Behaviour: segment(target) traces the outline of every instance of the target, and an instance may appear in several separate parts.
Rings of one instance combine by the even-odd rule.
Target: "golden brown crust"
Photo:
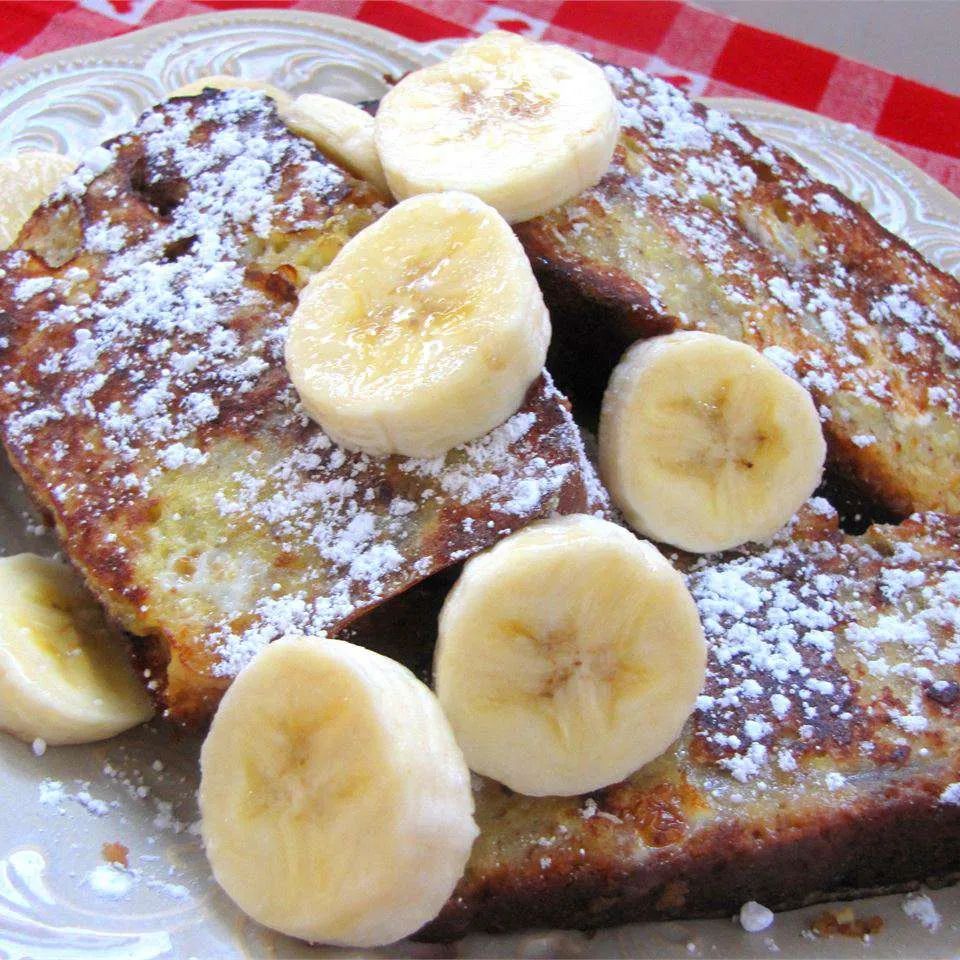
[[[830,900],[840,900],[913,889],[923,882],[955,879],[960,861],[960,808],[937,803],[938,782],[913,784],[881,805],[868,802],[792,816],[784,814],[763,823],[718,826],[685,843],[680,851],[666,850],[649,858],[641,867],[631,867],[626,856],[599,857],[600,849],[627,847],[630,835],[611,837],[618,828],[603,823],[579,835],[586,855],[571,851],[553,857],[549,871],[543,871],[534,855],[523,865],[511,864],[468,887],[448,903],[441,915],[420,933],[418,939],[447,941],[473,930],[500,932],[530,927],[588,929],[630,922],[734,915],[745,902],[756,901],[778,911]]]
[[[901,517],[917,509],[960,511],[960,283],[933,267],[834,188],[813,179],[795,160],[766,144],[718,112],[690,102],[680,92],[635,70],[606,68],[621,103],[623,131],[611,170],[596,187],[547,215],[517,228],[545,289],[555,328],[554,356],[579,359],[556,368],[560,385],[594,408],[618,353],[632,340],[676,329],[705,329],[748,342],[762,350],[810,389],[820,408],[835,473]]]
[[[67,554],[114,617],[143,641],[140,656],[170,717],[195,723],[209,716],[232,676],[265,643],[287,632],[339,631],[367,610],[545,513],[603,509],[606,499],[588,463],[567,403],[545,374],[531,385],[522,410],[487,436],[434,461],[368,457],[339,450],[300,410],[281,357],[284,329],[303,281],[333,258],[343,242],[385,210],[376,192],[345,174],[282,125],[269,98],[243,90],[174,99],[146,113],[135,130],[110,144],[37,213],[0,262],[5,278],[0,294],[0,430],[12,461],[37,501],[53,517]]]
[[[774,545],[716,557],[684,560],[710,645],[706,691],[683,735],[669,752],[622,783],[580,798],[525,798],[486,780],[475,791],[481,832],[463,880],[442,914],[421,935],[446,940],[470,930],[504,930],[530,926],[591,927],[635,920],[731,914],[749,899],[780,908],[912,884],[956,872],[960,863],[960,739],[956,724],[960,695],[960,519],[927,514],[853,538],[838,531],[835,515],[823,502],[813,501]]]

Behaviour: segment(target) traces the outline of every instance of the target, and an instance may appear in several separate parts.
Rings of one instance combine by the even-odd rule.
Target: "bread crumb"
[[[871,936],[883,930],[884,922],[880,916],[874,916],[866,918],[857,918],[852,908],[845,907],[838,910],[827,910],[818,915],[811,925],[810,929],[812,933],[819,937],[842,936],[868,941]]]
[[[128,857],[129,851],[127,847],[118,841],[104,843],[102,846],[102,855],[104,860],[108,863],[116,864],[125,868],[129,867],[129,862]]]

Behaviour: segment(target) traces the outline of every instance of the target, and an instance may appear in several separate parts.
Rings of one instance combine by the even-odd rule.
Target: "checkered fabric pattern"
[[[325,0],[287,0],[249,4],[230,0],[104,0],[8,2],[0,10],[0,63],[8,63],[69,46],[91,42],[170,19],[217,10],[258,7],[323,11],[349,17],[422,41],[472,35],[496,27],[567,44],[616,63],[638,66],[664,77],[694,95],[762,97],[790,104],[853,124],[880,138],[960,196],[960,97],[673,0],[589,0],[505,0],[504,4],[471,0]]]

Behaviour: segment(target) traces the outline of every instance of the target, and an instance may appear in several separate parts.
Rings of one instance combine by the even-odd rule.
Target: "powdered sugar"
[[[738,915],[739,922],[745,931],[752,933],[758,932],[768,929],[773,923],[775,918],[773,912],[761,904],[754,901],[750,901],[742,905]]]
[[[42,805],[56,808],[59,813],[65,812],[67,802],[76,804],[95,817],[103,817],[107,815],[115,804],[93,795],[90,791],[91,786],[88,781],[79,781],[75,792],[68,792],[63,783],[59,781],[44,779],[39,783],[39,801]]]
[[[90,271],[73,268],[60,279],[41,277],[20,281],[13,296],[26,301],[54,285],[58,291],[58,308],[37,314],[38,329],[72,327],[72,345],[44,357],[45,368],[54,378],[62,371],[74,374],[75,388],[65,392],[64,411],[72,416],[82,414],[95,421],[107,446],[129,464],[155,450],[161,468],[176,469],[198,461],[201,452],[187,448],[181,441],[218,416],[218,406],[208,391],[197,391],[197,383],[219,381],[218,396],[251,389],[270,362],[265,343],[241,344],[227,322],[237,310],[261,308],[237,260],[248,227],[261,237],[267,235],[276,206],[275,197],[284,165],[319,166],[306,146],[284,139],[251,136],[240,151],[229,137],[215,135],[200,149],[193,139],[198,123],[184,102],[148,115],[142,126],[148,192],[158,171],[190,180],[190,187],[166,218],[145,235],[135,234],[125,222],[114,222],[108,210],[84,228],[84,246],[88,254],[102,254],[101,290],[95,301],[81,293]],[[224,123],[234,116],[264,124],[266,113],[262,97],[247,90],[225,94],[201,108],[199,120]],[[148,383],[143,380],[138,354],[144,345],[153,361],[160,361],[174,336],[183,348],[169,369],[155,369]],[[95,151],[82,179],[89,183],[109,170],[117,149]],[[6,425],[23,436],[25,419],[40,412],[28,395]],[[130,399],[94,402],[109,383],[111,396],[122,390]],[[324,167],[327,179],[340,177],[332,168]]]
[[[855,445],[892,459],[901,458],[897,435],[911,433],[939,414],[942,429],[952,429],[942,415],[960,416],[960,347],[956,340],[955,306],[918,258],[907,255],[882,268],[849,249],[852,244],[890,245],[888,240],[840,196],[717,111],[695,107],[679,90],[636,69],[607,66],[604,70],[619,100],[623,136],[611,175],[561,211],[568,222],[556,231],[558,259],[568,248],[579,270],[584,258],[599,271],[621,271],[648,294],[657,312],[679,318],[681,325],[740,337],[762,346],[775,363],[813,392],[821,417],[856,436]],[[896,396],[910,399],[897,405],[897,419],[879,437],[855,427]],[[903,377],[904,361],[917,365],[918,376]],[[597,214],[595,204],[611,214],[611,224]],[[902,474],[907,463],[889,469]]]
[[[238,633],[230,625],[231,615],[213,630],[211,638],[221,657],[215,672],[233,676],[263,645],[288,633],[323,633],[356,610],[359,595],[364,603],[375,602],[394,588],[394,576],[425,576],[444,560],[427,554],[412,559],[400,551],[418,525],[421,510],[432,512],[447,503],[467,512],[478,511],[492,518],[480,530],[472,523],[460,526],[465,557],[485,541],[510,531],[519,520],[539,515],[552,508],[567,482],[592,478],[583,506],[589,510],[605,510],[608,502],[583,451],[578,432],[546,374],[540,396],[551,402],[557,422],[541,437],[533,433],[545,426],[531,410],[522,410],[486,436],[435,460],[395,459],[394,494],[386,507],[371,501],[371,476],[378,477],[382,462],[362,454],[347,454],[318,431],[269,467],[259,462],[256,474],[240,470],[231,477],[233,493],[219,492],[216,505],[225,518],[240,514],[266,522],[280,542],[309,543],[325,562],[329,588],[320,597],[307,591],[250,599],[257,622]],[[552,452],[564,454],[562,462],[551,462],[545,457]],[[533,449],[524,451],[523,443],[533,443]]]
[[[960,805],[960,782],[956,782],[948,785],[942,792],[939,797],[939,803],[946,805]]]
[[[131,871],[113,863],[104,863],[98,865],[85,876],[84,883],[98,896],[104,899],[113,900],[125,899],[133,889],[134,879]]]
[[[462,559],[534,517],[560,509],[604,510],[608,504],[568,412],[548,378],[535,384],[526,407],[487,436],[435,461],[372,458],[338,449],[305,415],[282,366],[285,325],[294,296],[256,261],[257,251],[313,231],[328,245],[342,241],[337,202],[352,188],[341,172],[277,123],[268,98],[240,90],[164,104],[145,115],[134,134],[97,153],[60,195],[88,206],[81,255],[55,275],[21,278],[16,286],[50,347],[39,362],[40,381],[1,367],[5,387],[13,387],[4,424],[6,435],[38,463],[58,510],[69,516],[91,504],[140,519],[146,497],[155,497],[166,524],[163,544],[117,535],[115,518],[98,548],[116,565],[137,564],[145,547],[150,564],[164,553],[162,569],[150,568],[151,601],[163,609],[163,628],[211,647],[213,674],[232,677],[262,645],[289,632],[322,633],[455,559]],[[125,622],[133,632],[154,632],[156,621],[148,602]],[[100,459],[92,476],[83,471],[85,434],[95,438]],[[190,530],[210,531],[177,546],[176,538]],[[6,265],[25,270],[27,261],[13,252]],[[370,199],[366,217],[372,220],[384,207]],[[54,444],[43,430],[64,424]],[[117,193],[109,204],[100,197],[106,188]]]
[[[869,544],[833,532],[808,539],[801,526],[801,536],[738,557],[701,559],[690,570],[689,586],[697,604],[709,646],[706,693],[698,700],[694,731],[698,746],[735,780],[744,784],[760,777],[773,761],[785,773],[797,769],[796,757],[808,750],[803,743],[817,737],[817,748],[833,737],[846,744],[855,735],[862,705],[851,677],[867,675],[894,685],[900,699],[870,711],[885,724],[886,743],[924,735],[931,727],[930,702],[923,691],[939,677],[950,678],[960,660],[960,557],[954,554],[930,564],[908,541],[910,530],[895,530],[889,550],[899,561],[893,567]],[[927,538],[946,547],[951,535],[930,516]],[[841,790],[846,780],[838,771],[829,771],[823,784],[830,790]],[[879,614],[872,598],[875,590],[884,600]]]
[[[823,192],[814,194],[813,199],[818,208],[822,210],[829,215],[838,217],[848,215],[845,208],[830,194]]]
[[[902,910],[907,917],[918,922],[927,930],[932,933],[939,929],[942,921],[939,913],[928,895],[921,893],[911,893],[906,896],[902,903]]]

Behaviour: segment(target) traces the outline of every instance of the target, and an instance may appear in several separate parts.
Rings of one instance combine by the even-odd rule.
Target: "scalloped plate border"
[[[197,741],[173,741],[166,730],[148,726],[103,744],[52,750],[38,760],[25,745],[0,736],[0,802],[8,814],[0,819],[0,957],[152,960],[161,957],[356,956],[354,952],[310,947],[269,932],[242,917],[213,883],[197,838],[182,827],[196,818]],[[224,72],[267,79],[294,92],[315,88],[353,101],[382,94],[385,74],[396,74],[447,55],[457,40],[418,44],[382,30],[323,13],[250,10],[183,18],[105,41],[48,54],[0,69],[0,152],[25,148],[55,149],[75,154],[131,126],[137,115],[164,91],[205,73]],[[917,246],[933,262],[960,275],[960,201],[917,168],[856,128],[774,103],[745,100],[711,100],[805,162],[817,174],[865,204],[889,228]],[[630,925],[586,935],[566,932],[471,937],[455,945],[402,944],[403,955],[414,957],[493,956],[723,957],[862,957],[864,945],[852,940],[811,941],[800,935],[821,907],[781,914],[768,932],[751,936],[727,920]],[[960,887],[932,894],[945,922],[936,936],[904,918],[899,896],[857,902],[858,915],[880,914],[888,928],[869,950],[872,958],[960,954],[960,929],[948,919],[960,916]],[[0,552],[55,552],[55,543],[23,523],[28,504],[6,465],[0,465]],[[139,876],[123,899],[109,900],[93,894],[88,877],[99,862],[102,842],[125,841]],[[104,817],[82,796],[84,789],[108,806]],[[364,952],[365,956],[398,956],[396,947]],[[47,803],[38,803],[41,782],[46,783]]]

